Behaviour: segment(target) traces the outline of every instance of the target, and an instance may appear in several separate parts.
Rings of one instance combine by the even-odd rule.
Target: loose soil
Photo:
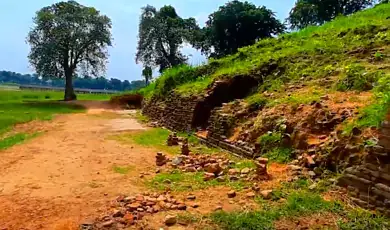
[[[105,107],[99,108],[94,103],[86,113],[60,115],[56,116],[52,121],[36,121],[16,126],[12,132],[40,133],[39,136],[24,143],[0,152],[0,228],[9,230],[18,229],[31,230],[35,229],[66,230],[78,229],[80,223],[91,220],[106,213],[110,208],[113,200],[120,195],[124,194],[132,196],[149,190],[140,175],[146,173],[151,176],[155,171],[155,154],[160,149],[147,148],[131,143],[119,142],[111,137],[120,133],[129,134],[147,129],[133,118],[134,111],[116,111]],[[213,212],[219,205],[226,211],[257,209],[256,201],[245,199],[246,191],[239,192],[236,198],[230,200],[226,195],[231,188],[221,186],[192,192],[198,198],[192,202],[186,202],[188,206],[187,211],[194,215],[203,215]],[[260,184],[263,189],[278,187],[281,182],[289,179],[286,165],[271,164],[269,170],[273,176],[272,180]],[[163,226],[163,220],[167,213],[163,212],[152,216],[148,216],[133,228],[156,229]],[[190,192],[178,192],[175,196],[184,201]],[[119,167],[129,169],[127,173],[121,174],[115,169]],[[199,208],[191,208],[193,202],[199,204]]]
[[[154,164],[155,151],[138,146],[131,147],[109,139],[115,133],[130,130],[141,130],[145,128],[125,113],[115,113],[111,112],[109,117],[97,115],[108,112],[103,109],[93,109],[83,114],[60,115],[50,122],[34,122],[16,127],[16,129],[26,131],[40,131],[41,135],[22,144],[1,152],[0,165],[0,229],[78,229],[78,224],[86,219],[95,217],[102,211],[108,207],[108,203],[121,193],[134,194],[144,191],[145,189],[139,178],[139,172],[153,170]],[[132,169],[128,174],[124,175],[114,172],[113,166],[125,166]]]

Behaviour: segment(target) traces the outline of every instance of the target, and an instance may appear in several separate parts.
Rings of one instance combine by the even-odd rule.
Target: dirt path
[[[85,114],[60,115],[50,122],[35,122],[34,125],[39,125],[39,130],[44,130],[43,134],[25,143],[0,152],[0,229],[77,229],[80,221],[94,217],[102,210],[106,208],[109,201],[114,199],[118,195],[123,193],[130,194],[141,192],[143,188],[138,176],[140,172],[153,169],[155,152],[141,147],[124,145],[107,137],[121,131],[144,129],[135,120],[122,114],[103,116],[104,110],[91,110]],[[133,170],[127,175],[115,173],[113,169],[114,165],[123,166],[130,166]]]

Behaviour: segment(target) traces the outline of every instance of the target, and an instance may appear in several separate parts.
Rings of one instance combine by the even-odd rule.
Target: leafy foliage
[[[34,26],[28,35],[27,40],[31,47],[31,51],[28,57],[32,66],[34,66],[38,74],[45,77],[53,77],[66,78],[65,100],[72,100],[76,98],[73,90],[72,79],[75,71],[82,71],[86,76],[93,75],[98,76],[105,68],[106,61],[108,56],[106,48],[111,45],[111,21],[107,16],[101,15],[99,11],[92,7],[86,7],[74,1],[66,1],[53,4],[38,11],[34,19]]]
[[[336,16],[343,15],[348,15],[363,9],[371,5],[376,1],[372,0],[308,0],[298,0],[294,7],[291,11],[289,16],[287,20],[290,24],[292,29],[301,29],[310,25],[320,25],[335,18]]]
[[[139,61],[146,67],[159,67],[160,72],[162,72],[166,69],[172,67],[185,63],[188,58],[182,54],[179,49],[184,41],[188,40],[190,34],[190,30],[198,30],[195,19],[191,18],[187,19],[182,19],[176,12],[175,8],[171,6],[165,6],[158,10],[152,6],[148,5],[143,8],[139,26],[139,38],[136,57],[137,64]]]
[[[209,19],[206,23],[206,27],[193,37],[193,43],[195,47],[200,49],[204,52],[214,57],[220,57],[237,52],[238,48],[254,44],[258,39],[267,38],[282,33],[285,28],[281,22],[275,18],[275,14],[264,6],[258,7],[251,3],[234,0],[219,8],[219,10],[209,15]]]

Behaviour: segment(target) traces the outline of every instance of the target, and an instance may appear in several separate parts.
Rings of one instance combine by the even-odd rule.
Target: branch
[[[84,53],[85,49],[87,49],[89,45],[93,44],[93,39],[91,39],[88,41],[80,48],[78,53],[76,54],[72,64],[71,65],[72,68],[75,69],[76,69],[78,63],[79,63],[81,55]]]

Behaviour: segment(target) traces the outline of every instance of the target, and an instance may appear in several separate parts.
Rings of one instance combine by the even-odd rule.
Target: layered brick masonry
[[[229,151],[241,156],[253,158],[255,152],[254,147],[250,147],[249,143],[240,142],[234,143],[230,141],[226,138],[232,135],[232,131],[235,125],[236,119],[233,115],[224,113],[218,108],[217,108],[212,111],[211,116],[209,120],[209,124],[207,128],[207,138],[202,138],[201,141],[206,144],[221,148]]]
[[[390,119],[383,123],[380,131],[379,142],[379,146],[377,146],[370,148],[362,164],[360,165],[351,167],[346,169],[344,174],[338,181],[339,186],[346,188],[354,203],[364,208],[376,210],[390,217]]]
[[[144,103],[143,108],[143,113],[161,125],[171,130],[180,131],[196,131],[196,119],[198,119],[200,114],[195,113],[204,113],[204,111],[196,109],[206,100],[207,96],[201,97],[183,97],[172,92],[169,96],[164,99],[154,97]],[[250,157],[250,158],[254,157],[254,147],[249,147],[249,143],[238,142],[236,143],[230,142],[225,138],[227,138],[235,123],[235,119],[233,115],[224,114],[219,107],[212,109],[210,117],[205,116],[206,120],[202,122],[207,125],[208,137],[199,137],[202,143],[215,147],[218,147],[241,156]]]
[[[143,113],[155,121],[158,121],[160,125],[164,126],[172,130],[183,131],[188,131],[192,130],[192,123],[193,123],[195,107],[202,98],[194,97],[182,97],[172,92],[170,95],[163,99],[158,98],[154,97],[144,103],[143,108]]]

